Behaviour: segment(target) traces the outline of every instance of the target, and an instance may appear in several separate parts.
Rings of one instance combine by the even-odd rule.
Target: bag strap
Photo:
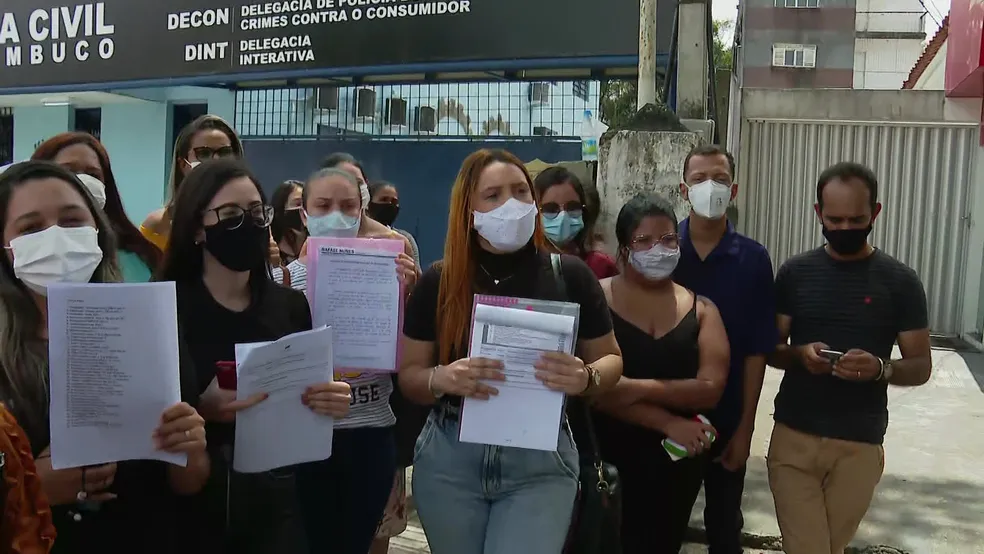
[[[597,437],[593,423],[593,419],[588,405],[582,398],[574,397],[574,402],[582,407],[585,427],[587,435],[589,453],[592,460],[596,466],[602,463]],[[551,253],[550,258],[552,271],[557,289],[561,295],[565,300],[569,300],[567,293],[566,281],[564,279],[562,269],[561,254]]]

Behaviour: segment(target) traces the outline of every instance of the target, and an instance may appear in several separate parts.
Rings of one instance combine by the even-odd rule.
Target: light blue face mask
[[[360,221],[360,217],[356,216],[350,216],[336,210],[324,215],[320,215],[316,216],[307,214],[307,228],[310,236],[315,237],[354,238],[358,235]]]
[[[679,248],[673,249],[669,249],[659,244],[655,244],[651,249],[640,252],[632,252],[629,257],[629,261],[633,268],[639,272],[649,280],[656,281],[661,281],[671,276],[677,265],[680,257],[680,252]]]
[[[556,245],[565,245],[577,235],[584,227],[583,219],[582,215],[572,216],[565,211],[561,211],[556,216],[551,219],[543,215],[542,222],[547,238]]]

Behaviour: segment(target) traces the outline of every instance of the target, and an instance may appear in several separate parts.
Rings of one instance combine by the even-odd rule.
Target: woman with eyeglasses
[[[221,159],[205,162],[188,173],[171,208],[172,219],[171,236],[158,279],[176,281],[180,330],[187,344],[196,369],[201,413],[205,420],[213,475],[196,503],[189,505],[201,527],[182,531],[189,537],[198,537],[209,552],[244,554],[294,554],[304,550],[303,535],[298,519],[292,468],[257,474],[241,474],[232,470],[235,413],[264,400],[263,396],[237,400],[234,388],[237,344],[265,342],[312,328],[311,313],[305,295],[273,283],[267,272],[268,227],[274,215],[257,180],[239,160]],[[349,412],[350,386],[342,381],[311,386],[304,395],[295,399],[316,413],[342,419]]]
[[[677,221],[671,203],[653,194],[633,197],[620,209],[615,228],[622,274],[602,281],[624,362],[623,375],[614,389],[598,398],[595,424],[602,458],[618,467],[623,497],[621,538],[624,554],[649,554],[655,552],[679,552],[701,482],[714,428],[693,418],[714,409],[723,391],[728,372],[730,349],[722,318],[713,303],[672,282],[672,275],[680,255]],[[668,437],[685,449],[684,458],[674,462],[660,443]]]
[[[472,554],[561,553],[570,526],[580,470],[577,450],[565,418],[558,429],[558,449],[552,452],[460,442],[458,436],[463,397],[482,402],[497,393],[496,383],[505,379],[502,361],[467,357],[474,294],[566,301],[581,305],[576,341],[576,356],[558,352],[544,353],[535,363],[535,376],[546,388],[572,396],[593,397],[614,386],[621,373],[621,359],[602,290],[592,271],[577,257],[562,254],[560,275],[556,275],[544,240],[532,182],[521,161],[504,150],[479,150],[466,158],[451,191],[449,220],[443,260],[426,271],[406,304],[399,385],[409,400],[434,407],[414,449],[413,499],[433,554]]]
[[[53,469],[51,455],[47,290],[51,283],[111,283],[119,281],[114,234],[104,214],[98,209],[75,173],[45,160],[16,164],[0,175],[0,228],[3,234],[4,255],[0,256],[0,388],[0,401],[14,416],[26,435],[37,474],[49,504],[57,535],[53,554],[82,554],[97,551],[104,554],[198,552],[177,532],[191,523],[182,505],[203,488],[211,467],[205,451],[205,431],[201,417],[193,406],[199,400],[192,368],[182,351],[180,373],[182,402],[163,410],[154,439],[159,449],[188,454],[186,467],[150,460],[134,460],[77,468]],[[108,373],[94,378],[114,379]]]
[[[161,251],[143,236],[127,215],[113,173],[108,153],[98,139],[87,133],[73,132],[59,134],[43,142],[33,154],[32,159],[51,161],[89,179],[83,178],[98,207],[104,211],[119,241],[118,262],[125,282],[148,282],[161,259]]]
[[[177,137],[173,151],[169,174],[169,181],[167,185],[165,206],[149,214],[139,229],[144,236],[162,251],[166,249],[172,222],[172,204],[181,188],[187,174],[200,163],[215,158],[243,158],[243,147],[241,141],[231,125],[218,116],[206,114],[196,119],[184,127]]]
[[[558,251],[580,257],[592,270],[600,280],[619,274],[617,266],[610,256],[593,248],[592,241],[594,223],[597,218],[598,206],[589,204],[582,183],[577,176],[565,168],[558,166],[554,166],[539,173],[533,183],[537,193],[545,235],[553,247]]]

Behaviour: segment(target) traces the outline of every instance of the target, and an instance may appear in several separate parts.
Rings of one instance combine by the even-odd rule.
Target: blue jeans
[[[392,490],[396,466],[396,446],[392,428],[374,428],[339,429],[335,431],[332,456],[327,460],[298,465],[296,471],[297,496],[311,554],[366,554],[374,540],[377,528]]]
[[[430,416],[417,442],[414,455],[413,496],[422,526],[433,554],[515,554],[519,553],[560,554],[569,530],[578,483],[579,465],[577,452],[568,426],[564,424],[556,453],[458,442],[458,421],[436,410]]]

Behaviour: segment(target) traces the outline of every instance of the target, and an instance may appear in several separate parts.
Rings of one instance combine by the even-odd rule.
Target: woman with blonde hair
[[[166,247],[171,228],[171,208],[186,175],[199,164],[212,158],[243,158],[243,144],[231,125],[219,116],[207,114],[196,119],[184,127],[177,137],[173,151],[170,167],[165,206],[148,215],[140,229],[144,236],[163,251]]]
[[[537,378],[548,388],[572,396],[593,396],[614,386],[621,374],[621,361],[603,291],[591,270],[577,256],[561,255],[560,274],[556,276],[537,212],[533,183],[519,158],[503,150],[479,150],[466,158],[451,191],[449,220],[443,260],[428,270],[419,281],[406,306],[399,384],[409,400],[434,407],[416,445],[413,478],[414,501],[433,554],[512,554],[516,552],[559,553],[563,548],[572,516],[580,469],[578,455],[565,417],[558,431],[558,449],[553,452],[467,443],[457,440],[462,397],[482,401],[497,393],[494,383],[505,379],[501,360],[468,358],[468,339],[474,294],[569,301],[580,305],[580,322],[576,339],[576,356],[559,352],[545,353],[535,365]]]

